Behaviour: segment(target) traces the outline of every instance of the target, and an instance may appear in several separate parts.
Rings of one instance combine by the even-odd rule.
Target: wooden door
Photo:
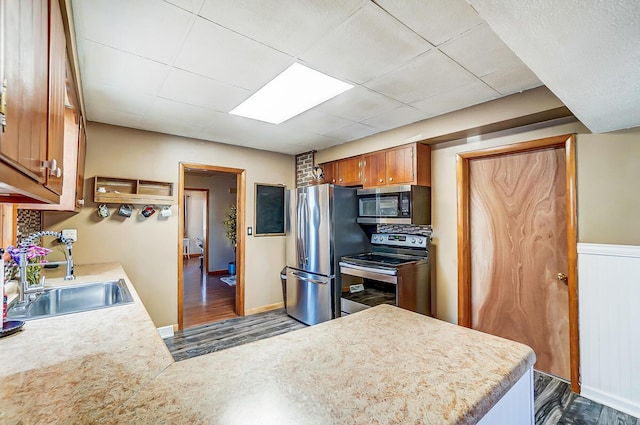
[[[386,152],[386,173],[387,179],[386,184],[401,184],[412,183],[414,180],[414,156],[413,145],[392,150]]]
[[[382,152],[380,153],[376,153],[365,155],[363,158],[363,185],[366,187],[385,186],[386,170],[386,154]]]
[[[558,280],[558,273],[568,274],[567,245],[565,147],[553,147],[545,149],[470,160],[469,166],[470,230],[471,264],[471,328],[528,344],[537,353],[535,368],[570,381],[569,300],[567,282]]]
[[[337,184],[345,186],[357,185],[361,184],[361,157],[354,157],[341,160],[337,162]]]

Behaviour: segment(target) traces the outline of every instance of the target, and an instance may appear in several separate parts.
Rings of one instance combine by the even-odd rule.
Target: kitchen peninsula
[[[77,266],[78,282],[124,277],[135,299],[133,304],[27,322],[21,333],[0,340],[0,424],[22,423],[187,424],[394,424],[413,423],[436,424],[508,423],[488,420],[496,404],[514,396],[514,389],[521,395],[508,400],[510,406],[520,406],[521,419],[511,423],[531,423],[533,399],[531,377],[534,354],[528,347],[394,307],[383,305],[349,316],[265,340],[175,363],[157,333],[132,285],[119,264]]]

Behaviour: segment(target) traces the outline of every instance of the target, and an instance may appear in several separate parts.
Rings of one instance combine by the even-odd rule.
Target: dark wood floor
[[[182,360],[217,351],[306,327],[307,326],[286,315],[285,309],[280,309],[244,317],[240,317],[213,324],[195,327],[177,332],[173,337],[164,340],[176,361]],[[544,374],[535,372],[535,425],[640,425],[640,420],[631,416],[572,393],[568,384]]]
[[[200,260],[196,257],[184,259],[183,308],[183,329],[237,317],[235,310],[235,286],[229,286],[220,280],[220,276],[213,275],[205,276],[200,267]]]

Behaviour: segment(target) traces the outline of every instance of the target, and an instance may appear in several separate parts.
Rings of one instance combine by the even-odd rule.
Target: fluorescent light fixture
[[[279,124],[315,106],[352,88],[353,85],[343,82],[297,63],[296,62],[246,100],[231,111],[231,114],[242,116],[275,124]]]

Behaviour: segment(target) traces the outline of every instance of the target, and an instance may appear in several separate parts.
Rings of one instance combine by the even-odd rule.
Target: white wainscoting
[[[578,248],[578,275],[581,391],[583,396],[634,416],[640,417],[640,246],[593,244],[579,243]]]

